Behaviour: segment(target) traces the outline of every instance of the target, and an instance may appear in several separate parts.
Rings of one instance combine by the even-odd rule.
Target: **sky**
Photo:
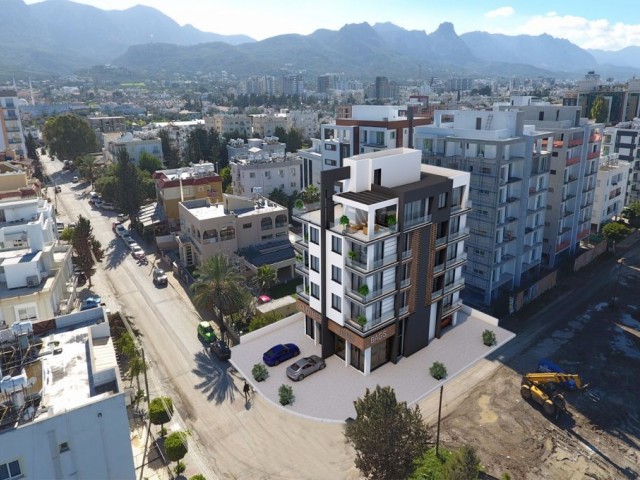
[[[423,30],[430,34],[443,22],[452,22],[458,34],[477,30],[508,35],[539,35],[545,33],[558,38],[565,38],[583,48],[618,50],[628,46],[640,46],[640,9],[635,6],[637,0],[518,0],[509,2],[489,0],[457,0],[447,2],[432,0],[240,0],[73,0],[103,9],[122,10],[138,4],[154,7],[175,20],[180,25],[190,24],[201,30],[225,35],[244,34],[258,40],[287,33],[309,34],[320,28],[337,30],[347,23],[367,23],[390,22],[409,30]],[[29,5],[43,0],[25,0]]]

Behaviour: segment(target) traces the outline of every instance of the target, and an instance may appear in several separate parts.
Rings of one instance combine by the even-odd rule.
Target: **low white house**
[[[624,161],[619,159],[618,154],[614,153],[600,158],[600,164],[597,173],[597,177],[591,221],[591,226],[592,232],[597,232],[601,229],[603,225],[612,220],[614,216],[619,216],[624,206],[630,167],[630,162]]]

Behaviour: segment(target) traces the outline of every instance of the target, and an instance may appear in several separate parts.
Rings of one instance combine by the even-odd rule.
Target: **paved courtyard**
[[[428,346],[412,356],[402,358],[397,364],[387,363],[367,376],[345,364],[343,360],[334,355],[326,360],[327,368],[299,382],[290,381],[285,373],[287,366],[293,363],[293,359],[275,367],[268,367],[269,377],[265,382],[256,382],[251,375],[253,365],[262,361],[262,353],[277,343],[294,343],[300,347],[301,356],[320,355],[320,345],[315,345],[304,333],[303,315],[298,313],[269,326],[242,337],[242,343],[232,348],[231,364],[251,383],[258,394],[279,407],[301,416],[327,422],[343,422],[350,417],[355,417],[354,400],[364,395],[366,388],[374,389],[376,385],[393,387],[398,399],[412,405],[439,388],[441,383],[430,376],[428,369],[437,360],[447,367],[448,376],[445,381],[450,380],[469,367],[515,337],[513,333],[484,321],[481,314],[460,312],[457,325],[449,330],[439,339],[434,339]],[[292,405],[281,407],[278,400],[278,388],[283,384],[292,385],[295,398]],[[489,328],[496,334],[497,344],[491,347],[484,346],[481,339],[481,332]]]

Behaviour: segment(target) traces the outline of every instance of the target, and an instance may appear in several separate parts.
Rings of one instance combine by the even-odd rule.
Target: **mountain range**
[[[382,74],[401,81],[410,78],[451,75],[522,76],[564,76],[576,78],[591,70],[623,80],[640,73],[640,47],[629,47],[617,52],[583,49],[568,41],[547,35],[531,36],[512,36],[474,31],[457,36],[453,24],[446,22],[430,34],[417,30],[407,30],[391,23],[349,24],[336,31],[321,29],[308,35],[284,34],[258,41],[244,35],[226,36],[201,31],[189,25],[182,26],[152,7],[137,6],[121,11],[108,11],[66,0],[50,0],[29,5],[20,0],[0,0],[0,11],[12,22],[4,22],[0,46],[0,72],[35,75],[68,74],[97,65],[111,64],[128,70],[140,76],[182,73],[226,71],[238,75],[277,75],[285,65],[289,69],[306,71],[310,78],[328,72],[341,72],[350,77],[368,79]]]

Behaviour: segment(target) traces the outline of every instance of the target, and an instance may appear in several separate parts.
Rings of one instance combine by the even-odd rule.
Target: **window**
[[[59,445],[59,452],[62,453],[69,451],[70,451],[70,446],[69,448],[68,442],[64,442]]]
[[[551,175],[556,175],[556,171],[555,169],[551,169],[550,172]]]
[[[319,258],[313,255],[310,255],[310,267],[313,271],[318,272],[319,272]]]
[[[248,229],[252,227],[252,223],[247,223],[243,224],[243,229]]]
[[[340,268],[334,265],[332,265],[332,280],[338,284],[342,284],[342,272]]]
[[[0,464],[0,480],[7,480],[14,479],[22,477],[22,474],[20,465],[19,460],[15,460],[4,464]]]
[[[271,218],[269,217],[264,217],[261,221],[261,230],[263,231],[268,230],[273,228],[273,222]]]
[[[265,173],[265,178],[269,178],[271,177],[271,173],[272,172],[268,171],[263,172]]]
[[[319,299],[319,286],[313,282],[310,282],[311,289],[311,296],[317,299]]]
[[[284,170],[282,169],[279,170],[279,175],[280,177],[284,177]]]
[[[229,226],[220,230],[220,241],[234,240],[235,236],[235,229],[233,226]]]
[[[332,236],[332,252],[339,254],[342,254],[342,240],[340,237],[336,236]]]
[[[325,144],[325,150],[334,151],[336,151],[336,145],[332,144]]]
[[[325,159],[325,165],[336,166],[337,166],[337,160]]]
[[[263,235],[261,238],[261,240],[268,240],[273,238],[273,234],[269,234],[267,235]]]
[[[250,178],[255,178],[255,172],[250,172],[249,175]]]
[[[290,170],[291,175],[295,175],[296,173],[296,168],[294,167],[293,166]]]
[[[311,227],[309,228],[310,232],[310,241],[315,244],[319,244],[319,230],[316,228]]]
[[[20,321],[37,321],[37,312],[36,307],[33,303],[32,305],[26,306],[15,307],[16,317]]]
[[[341,299],[338,295],[334,294],[332,294],[332,308],[337,311],[340,312],[341,312]]]
[[[438,194],[438,208],[441,209],[446,207],[447,199],[447,193],[445,192]]]
[[[290,185],[292,188],[296,188],[297,184],[296,182],[291,182]]]

